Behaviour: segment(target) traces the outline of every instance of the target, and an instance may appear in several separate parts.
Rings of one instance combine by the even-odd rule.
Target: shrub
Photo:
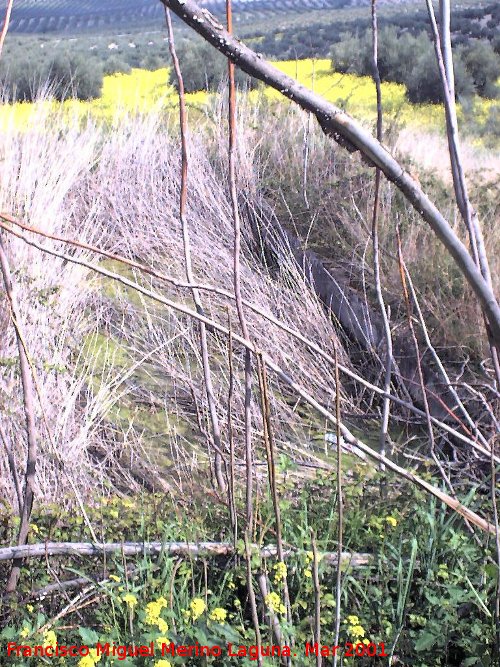
[[[27,54],[21,60],[13,56],[0,63],[0,83],[3,89],[5,98],[9,100],[33,101],[40,89],[46,88],[52,96],[61,101],[69,97],[75,97],[82,100],[93,99],[100,96],[103,82],[103,73],[100,65],[85,58],[81,55],[59,54],[52,58],[41,57],[37,54]]]
[[[464,63],[473,80],[476,91],[481,97],[494,98],[498,97],[499,89],[497,82],[497,78],[500,71],[500,55],[496,53],[492,45],[488,42],[484,40],[472,42],[466,47],[461,52]]]
[[[85,59],[83,56],[66,54],[59,55],[49,64],[48,79],[49,83],[55,97],[59,100],[63,100],[69,97],[73,97],[83,100],[93,99],[99,97],[101,93],[103,80],[103,74],[100,66]]]
[[[400,34],[395,27],[386,27],[379,32],[379,45],[378,66],[382,81],[392,81],[406,85],[409,101],[422,103],[426,102],[437,103],[442,101],[441,84],[432,42],[425,31],[413,36],[408,31]],[[460,97],[473,95],[476,90],[481,96],[494,85],[496,75],[493,49],[489,47],[471,56],[466,63],[461,59],[461,51],[456,51],[454,61],[456,94]],[[343,35],[341,41],[333,46],[331,54],[333,68],[337,71],[368,75],[372,75],[372,44],[370,31],[366,31],[362,36]]]
[[[227,60],[213,47],[205,42],[191,41],[186,40],[178,44],[177,50],[186,92],[195,92],[203,90],[212,91],[217,90],[221,83],[227,81]],[[253,88],[256,84],[253,79],[236,68],[236,84],[242,87]],[[171,67],[170,76],[170,85],[178,86],[175,73]]]
[[[122,73],[127,74],[131,72],[131,66],[124,60],[116,56],[110,56],[105,62],[103,68],[103,73],[106,75],[110,75],[118,73]]]

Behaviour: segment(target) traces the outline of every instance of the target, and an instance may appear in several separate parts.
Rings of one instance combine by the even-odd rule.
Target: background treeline
[[[0,88],[6,100],[32,101],[40,89],[45,90],[61,101],[69,96],[84,100],[100,97],[104,75],[122,72],[127,73],[134,67],[143,69],[154,70],[165,66],[168,55],[167,45],[163,42],[148,48],[148,44],[132,42],[130,38],[113,41],[110,37],[89,40],[54,40],[16,36],[8,44],[0,61]]]
[[[409,100],[416,103],[423,102],[437,103],[442,101],[441,85],[433,45],[426,32],[421,32],[415,36],[408,32],[401,33],[393,26],[381,30],[379,34],[379,55],[378,62],[381,79],[405,84]],[[455,85],[458,97],[469,97],[476,94],[482,97],[493,98],[498,96],[499,88],[497,81],[500,71],[500,57],[494,50],[490,42],[483,40],[472,40],[455,48],[454,59]],[[360,35],[344,35],[340,41],[331,48],[332,68],[341,73],[354,73],[362,75],[371,75],[373,71],[372,58],[371,33],[368,31]]]
[[[171,64],[165,32],[136,31],[118,36],[103,32],[60,39],[39,36],[13,35],[9,37],[0,65],[0,84],[4,99],[31,101],[39,87],[48,89],[58,100],[72,95],[81,99],[90,99],[100,95],[103,75],[129,71],[133,68],[154,70]],[[297,59],[313,57],[331,57],[335,71],[371,75],[369,12],[358,8],[325,12],[318,13],[305,11],[299,21],[295,11],[284,21],[282,13],[264,23],[244,23],[241,27],[241,36],[251,46],[271,59]],[[440,102],[439,80],[429,30],[427,10],[409,5],[406,11],[382,10],[379,17],[380,31],[380,66],[382,79],[403,83],[407,86],[409,99],[414,102]],[[457,94],[462,101],[475,94],[485,97],[496,97],[498,93],[497,79],[500,72],[500,2],[453,10],[452,25]],[[185,39],[182,31],[177,43],[187,91],[215,90],[226,77],[226,63],[218,53],[201,42]],[[250,88],[254,85],[249,78],[240,73],[237,82]]]
[[[259,42],[259,50],[268,57],[279,59],[298,59],[314,57],[327,57],[333,44],[341,41],[345,33],[364,34],[370,27],[369,11],[365,11],[362,15],[352,16],[348,13],[343,17],[341,12],[337,17],[334,13],[329,21],[306,20],[302,23],[295,23],[292,29],[284,30],[282,26],[276,25],[254,32],[252,36]],[[491,42],[495,52],[500,53],[500,3],[496,2],[490,4],[453,10],[451,20],[452,42],[454,47],[465,43],[472,39],[483,39]],[[411,12],[390,14],[380,12],[379,23],[380,28],[394,26],[400,33],[407,32],[415,36],[424,31],[430,35],[429,19],[426,8],[412,7]]]

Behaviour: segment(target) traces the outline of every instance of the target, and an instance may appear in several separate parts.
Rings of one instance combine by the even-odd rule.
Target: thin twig
[[[488,447],[488,441],[478,429],[476,424],[470,415],[460,398],[455,388],[451,382],[447,372],[439,356],[431,342],[425,321],[408,268],[404,266],[406,278],[407,282],[418,317],[426,345],[437,365],[445,381],[447,388],[451,393],[458,406],[461,410],[463,415],[476,437],[482,442],[485,447]]]
[[[377,166],[375,176],[375,190],[372,220],[372,234],[374,277],[374,283],[385,335],[385,368],[384,391],[388,394],[390,390],[392,369],[392,358],[393,354],[392,337],[381,285],[378,226],[378,218],[381,175],[381,171]],[[377,106],[377,141],[382,142],[383,124],[382,95],[380,74],[378,64],[378,32],[376,0],[372,0],[371,5],[372,20],[373,74],[376,88]],[[383,401],[382,417],[380,433],[380,452],[385,455],[390,413],[390,402],[386,395]]]
[[[228,308],[228,355],[229,377],[227,412],[227,424],[229,444],[229,453],[230,457],[229,466],[229,477],[228,490],[232,530],[235,548],[238,540],[238,515],[236,506],[235,487],[235,448],[233,422],[232,412],[234,391],[234,375],[233,352],[233,347],[232,324],[230,311]]]
[[[500,657],[500,529],[498,507],[497,497],[496,468],[494,459],[495,441],[500,442],[498,435],[491,444],[491,449],[492,453],[491,460],[491,498],[493,513],[493,523],[495,531],[496,569],[496,591],[494,607],[495,633],[495,643],[496,655]]]
[[[5,40],[8,32],[13,5],[13,0],[7,0],[7,5],[4,17],[3,25],[0,34],[0,57],[1,57],[3,50]]]
[[[259,380],[262,403],[261,403],[263,422],[263,430],[267,461],[269,485],[272,499],[275,518],[275,529],[278,551],[278,560],[283,563],[283,555],[284,551],[283,546],[281,512],[276,479],[275,446],[272,426],[266,367],[261,354],[257,354],[257,363]],[[288,624],[292,623],[291,605],[287,577],[285,576],[283,582],[284,597]]]
[[[188,166],[187,131],[187,119],[184,84],[181,70],[175,47],[175,42],[170,12],[165,6],[165,12],[168,31],[170,51],[178,85],[180,124],[181,158],[181,178],[179,214],[182,230],[186,276],[188,283],[194,283],[191,255],[191,249],[189,227],[186,215]],[[222,447],[220,426],[217,411],[210,366],[206,326],[203,322],[199,322],[200,341],[204,379],[214,442],[214,471],[218,489],[223,492],[226,490],[226,483],[223,471]],[[199,292],[195,287],[191,291],[198,313],[204,314]]]
[[[311,541],[313,557],[312,566],[312,573],[314,592],[315,609],[314,626],[314,641],[319,647],[321,644],[321,591],[319,579],[318,564],[318,556],[315,533],[311,527]],[[316,654],[316,667],[322,667],[322,657],[321,652],[319,649]]]
[[[261,647],[262,643],[255,595],[253,587],[253,580],[250,545],[248,532],[246,529],[244,534],[245,550],[246,574],[247,588],[250,606],[252,621],[254,629],[255,639],[258,650],[258,655],[257,659],[259,667],[262,667],[262,654]]]
[[[236,307],[243,338],[249,342],[250,338],[244,310],[241,292],[241,275],[240,266],[241,244],[241,222],[239,212],[236,179],[236,156],[237,144],[235,67],[233,62],[228,59],[229,94],[228,123],[229,137],[229,181],[231,205],[234,229],[233,266],[233,278]],[[252,438],[251,403],[252,381],[252,366],[251,351],[248,346],[245,350],[245,400],[244,404],[245,426],[246,485],[246,508],[247,526],[251,528],[253,512],[253,480],[254,476],[253,465]],[[231,36],[233,27],[232,14],[232,0],[226,0],[227,33]]]
[[[415,356],[419,381],[422,395],[422,399],[426,415],[427,426],[430,442],[430,452],[431,456],[439,470],[442,478],[453,495],[455,495],[451,482],[436,454],[435,447],[435,440],[432,422],[430,418],[430,413],[427,395],[427,391],[423,375],[421,363],[419,346],[415,330],[406,280],[405,264],[403,259],[399,227],[397,224],[396,231],[399,269],[404,300],[406,307],[407,318],[415,351]]]
[[[0,236],[0,265],[8,304],[17,342],[19,361],[21,373],[21,379],[27,438],[27,454],[25,472],[25,481],[22,512],[20,518],[20,525],[18,535],[18,545],[22,546],[27,542],[29,530],[29,522],[33,505],[35,489],[34,490],[38,450],[32,376],[30,370],[27,352],[25,348],[19,307],[13,284],[9,263],[5,250],[2,238]],[[13,562],[11,571],[5,589],[6,595],[15,591],[20,575],[22,559],[16,558]]]
[[[343,540],[343,524],[342,469],[342,452],[341,441],[342,435],[340,426],[341,422],[340,405],[340,382],[338,364],[338,355],[337,346],[334,344],[335,374],[335,403],[336,425],[337,449],[337,508],[338,520],[337,537],[338,543],[337,547],[338,551],[337,571],[336,576],[336,595],[334,644],[337,646],[339,642],[341,614],[341,602],[342,580],[341,560]],[[337,666],[337,652],[334,653],[333,667]]]

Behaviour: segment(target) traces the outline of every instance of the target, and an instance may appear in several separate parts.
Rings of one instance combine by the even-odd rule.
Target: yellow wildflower
[[[100,661],[102,656],[97,654],[97,649],[90,649],[89,654],[81,658],[78,663],[78,667],[93,667]]]
[[[274,576],[274,580],[276,584],[283,580],[285,580],[287,576],[287,567],[285,563],[281,561],[277,563],[276,563],[273,568],[275,572]]]
[[[43,644],[44,648],[47,647],[52,646],[50,647],[55,647],[57,643],[57,638],[55,632],[51,630],[47,631],[45,631],[43,635]]]
[[[446,564],[439,564],[438,569],[437,576],[444,580],[448,580],[449,576],[448,568]]]
[[[218,607],[214,609],[213,609],[209,616],[210,619],[216,622],[220,623],[224,623],[227,617],[227,611],[222,608]]]
[[[364,637],[365,633],[364,629],[361,625],[357,624],[359,625],[353,625],[348,628],[349,632],[353,637],[360,638]]]
[[[160,618],[159,617],[156,624],[160,632],[164,633],[168,632],[169,627],[167,623],[164,619]]]
[[[285,613],[286,609],[280,599],[279,594],[272,592],[265,596],[265,602],[271,612],[283,614]]]
[[[348,615],[346,621],[343,622],[350,624],[351,625],[355,625],[359,624],[359,620],[358,616],[354,615]]]
[[[34,612],[34,608],[33,605],[29,604],[28,603],[27,607],[26,607],[29,613],[33,613]]]
[[[137,598],[134,594],[128,593],[122,596],[122,600],[132,609],[137,603]]]
[[[398,522],[396,518],[392,516],[387,516],[385,519],[387,523],[393,527],[396,527]]]
[[[109,579],[115,582],[120,582],[120,578],[116,575],[112,574],[110,576],[109,574]]]
[[[90,655],[88,655],[81,658],[78,663],[78,667],[94,667],[96,663],[94,661]]]
[[[20,637],[25,638],[30,635],[30,630],[28,627],[24,626],[22,630],[20,632]]]
[[[162,659],[158,661],[157,660],[154,664],[154,667],[172,667],[171,663],[167,660],[166,659]]]
[[[195,621],[202,615],[206,608],[206,605],[204,600],[200,598],[194,598],[190,604],[190,610],[191,618]]]
[[[157,638],[156,641],[160,649],[161,649],[163,644],[169,644],[169,639],[165,636],[161,636]]]
[[[168,605],[167,601],[164,597],[160,597],[155,601],[148,603],[145,608],[146,614],[145,623],[152,625],[157,625],[160,631],[164,633],[168,631],[168,625],[160,616],[162,609]]]

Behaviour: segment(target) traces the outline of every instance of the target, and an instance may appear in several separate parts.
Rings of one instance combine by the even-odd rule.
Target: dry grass
[[[115,490],[130,492],[142,487],[180,490],[193,481],[209,486],[210,438],[197,329],[188,318],[159,306],[127,288],[11,239],[8,246],[20,300],[29,351],[36,367],[42,401],[57,452],[57,456],[38,413],[42,455],[37,469],[38,497],[45,500],[67,497],[69,474],[87,499]],[[181,280],[184,275],[182,238],[178,214],[180,157],[177,130],[162,114],[121,117],[112,131],[92,120],[68,128],[66,116],[46,112],[34,130],[19,132],[12,127],[2,137],[0,208],[43,230],[82,240],[139,261]],[[302,111],[263,100],[262,105],[239,104],[239,189],[253,202],[264,196],[287,226],[334,265],[343,266],[353,285],[370,296],[371,270],[369,224],[373,193],[373,171],[329,141]],[[404,255],[418,291],[435,343],[448,346],[451,358],[484,353],[484,342],[478,335],[479,309],[451,261],[430,231],[387,182],[381,192],[380,242],[383,253],[383,285],[396,327],[401,298],[394,255],[394,223],[400,222]],[[231,290],[233,234],[226,176],[225,108],[216,96],[205,116],[190,112],[188,215],[193,253],[193,270],[199,282]],[[260,263],[247,232],[241,267],[243,297],[272,314],[331,352],[336,330],[290,261],[273,277]],[[334,405],[334,371],[301,343],[248,310],[249,331],[256,344],[325,405]],[[278,448],[298,460],[312,456],[311,443],[321,432],[321,424],[273,378],[271,400]],[[4,306],[0,301],[0,408],[7,411],[6,427],[20,471],[24,464],[24,431],[13,336]],[[228,447],[227,408],[229,382],[226,339],[212,333],[209,342],[217,405],[224,446]],[[243,445],[243,349],[235,349],[233,419],[238,453]],[[106,260],[103,264],[176,301],[192,305],[190,291],[177,289]],[[447,183],[434,173],[422,170],[420,178],[450,220],[458,219]],[[233,302],[202,290],[203,307],[208,316],[236,328],[238,320]],[[15,496],[5,455],[0,449],[1,495],[12,502]],[[485,230],[494,276],[498,281],[498,230],[492,225]],[[259,397],[255,394],[252,407],[257,458],[262,458]],[[499,203],[491,192],[481,203],[483,216],[495,216]],[[304,186],[304,156],[307,143],[308,179]],[[91,254],[73,249],[68,251],[81,258]]]
[[[189,478],[207,479],[207,419],[196,327],[189,319],[145,301],[141,296],[74,265],[44,254],[18,240],[9,240],[8,250],[15,273],[29,350],[36,368],[43,406],[64,471],[60,469],[40,419],[39,424],[42,453],[37,477],[39,499],[60,499],[67,494],[67,475],[71,475],[87,500],[111,489],[132,490],[140,486],[181,489]],[[179,154],[176,132],[165,126],[162,117],[150,115],[124,120],[113,134],[93,124],[62,132],[58,116],[48,116],[31,132],[4,135],[0,207],[44,231],[82,240],[140,261],[180,279],[184,277],[181,229],[177,218]],[[213,161],[214,144],[206,132],[191,138],[188,215],[192,240],[194,273],[201,282],[230,289],[232,281],[232,221],[220,155]],[[335,338],[333,326],[291,265],[285,281],[273,280],[247,245],[242,252],[242,295],[327,348]],[[249,331],[258,346],[326,404],[333,402],[334,372],[294,339],[248,311]],[[3,311],[0,374],[2,407],[10,407],[6,425],[20,471],[25,457],[21,398],[18,389],[13,336]],[[296,406],[287,389],[273,382],[272,406],[278,444],[296,457],[305,456],[312,435],[320,428]],[[227,398],[228,394],[227,341],[213,334],[209,340],[219,417],[224,426],[223,441],[227,444]],[[231,303],[208,292],[202,296],[207,315],[227,324],[229,311],[234,328],[238,319]],[[238,447],[242,436],[242,351],[236,348],[234,422]],[[175,289],[127,270],[127,276],[181,302],[190,304],[190,291]],[[1,455],[3,497],[14,498],[5,458]],[[254,395],[253,411],[257,451],[260,446],[259,396]],[[80,259],[87,253],[71,250]]]

